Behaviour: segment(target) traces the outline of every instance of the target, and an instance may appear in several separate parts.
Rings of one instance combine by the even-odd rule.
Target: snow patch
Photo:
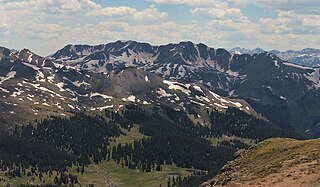
[[[32,56],[34,55],[28,52],[30,54],[27,60],[28,62],[32,62]]]
[[[40,86],[40,84],[34,84],[23,81],[23,83],[27,83],[34,87],[35,88],[40,90],[46,92],[53,94],[59,97],[63,97],[61,95],[51,90],[50,90],[47,88]]]
[[[55,84],[60,90],[61,92],[66,91],[62,88],[64,87],[64,83],[62,82]]]
[[[282,96],[280,96],[280,99],[285,100],[287,100],[286,97]]]
[[[278,62],[278,60],[274,60],[274,64],[279,70],[280,66]]]
[[[135,96],[131,95],[126,98],[121,99],[124,101],[126,101],[135,102],[136,98]]]
[[[68,105],[69,107],[74,110],[75,108],[73,105],[69,104]]]
[[[164,97],[171,97],[172,95],[173,94],[168,94],[164,89],[160,88],[155,92]]]
[[[11,71],[5,76],[7,77],[0,77],[0,84],[4,83],[3,82],[15,77],[16,73],[16,71]]]
[[[291,63],[283,62],[284,65],[296,68],[301,69],[310,70],[314,70],[312,68],[298,65],[296,64]]]
[[[192,100],[189,101],[191,102],[201,106],[205,106],[205,104]]]
[[[16,92],[12,92],[14,93],[10,96],[15,97],[16,97],[22,94],[23,92],[24,94],[24,91],[17,89],[15,89],[19,91]]]
[[[103,94],[95,92],[96,93],[91,93],[90,96],[90,98],[95,97],[101,97],[105,99],[111,99],[114,97]]]
[[[236,77],[239,76],[239,72],[234,72],[230,70],[226,71],[226,72],[228,75]]]
[[[242,104],[238,102],[233,102],[231,101],[229,102],[239,108],[243,106]]]
[[[115,112],[117,113],[123,106],[124,105],[120,105],[119,107]]]
[[[5,89],[0,87],[0,91],[7,93],[11,93],[9,91]]]
[[[210,91],[209,92],[215,99],[220,100],[221,99],[221,95],[220,97],[219,95],[214,93],[215,92]]]
[[[198,86],[194,85],[193,88],[198,91],[202,93],[203,93],[202,89]]]
[[[90,84],[84,81],[81,82],[79,81],[72,82],[73,81],[68,80],[71,82],[73,83],[72,84],[78,87],[81,87],[83,85],[89,86]]]
[[[101,111],[107,109],[112,108],[115,106],[113,105],[106,105],[108,106],[99,107],[97,108]]]
[[[196,100],[197,99],[203,102],[208,102],[209,104],[210,100],[210,99],[206,97],[202,96],[196,96]]]
[[[218,106],[218,107],[227,109],[229,107],[227,106],[216,103],[213,104],[217,106]]]
[[[150,82],[148,76],[145,76],[145,80],[146,82]]]
[[[186,94],[186,95],[190,95],[191,91],[185,88],[187,86],[182,84],[181,83],[169,81],[168,80],[164,80],[163,83],[167,84],[169,89],[178,90]]]

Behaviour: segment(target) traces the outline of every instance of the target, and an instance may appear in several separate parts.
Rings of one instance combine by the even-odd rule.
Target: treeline
[[[145,139],[141,141],[135,141],[133,146],[125,145],[119,145],[113,148],[112,155],[112,159],[118,163],[122,163],[130,169],[139,169],[143,171],[148,172],[155,170],[160,171],[162,165],[166,164],[170,165],[174,164],[179,167],[188,168],[192,168],[204,170],[212,170],[217,171],[229,160],[231,160],[236,149],[222,146],[214,147],[211,146],[210,142],[203,139],[194,140],[187,137],[177,136],[171,135],[161,132],[160,135],[151,137],[149,139]]]
[[[299,139],[303,138],[301,136],[293,132],[286,130],[281,129],[260,118],[257,118],[244,112],[234,108],[228,108],[225,113],[217,112],[219,111],[212,111],[209,115],[210,121],[212,125],[211,130],[206,132],[210,132],[209,136],[218,137],[222,135],[236,136],[241,137],[248,138],[256,140],[261,141],[268,138],[275,137],[289,137]]]
[[[72,162],[71,158],[65,151],[59,150],[50,145],[43,144],[34,142],[30,140],[23,139],[14,135],[10,136],[6,134],[0,134],[0,169],[7,172],[8,177],[11,178],[20,177],[27,169],[32,168],[37,168],[42,171],[54,170],[66,170],[66,166],[71,166]]]
[[[167,187],[189,187],[198,186],[203,183],[203,182],[208,180],[213,177],[209,176],[206,172],[196,171],[194,171],[192,175],[187,176],[183,177],[181,176],[173,177],[169,177],[167,183]]]
[[[33,178],[38,177],[41,181],[44,174],[50,176],[55,184],[61,185],[64,184],[74,184],[78,182],[77,176],[64,174],[71,166],[75,165],[79,173],[84,173],[84,166],[93,163],[98,163],[107,158],[109,153],[108,148],[110,138],[118,137],[121,132],[120,126],[111,121],[106,121],[102,116],[90,116],[83,114],[77,114],[69,118],[54,117],[40,121],[35,126],[29,125],[21,127],[16,127],[14,131],[11,135],[2,132],[0,139],[0,171],[4,171],[7,178],[11,179],[16,177],[27,176]],[[53,171],[58,172],[54,178]]]
[[[64,151],[70,154],[72,162],[71,164],[80,165],[86,165],[90,164],[92,159],[96,164],[107,158],[107,148],[110,138],[119,136],[121,132],[120,127],[115,123],[111,121],[106,121],[102,116],[90,116],[80,113],[68,118],[64,118],[56,117],[43,120],[34,127],[30,125],[25,126],[21,128],[16,128],[14,134],[22,139],[29,140],[36,144],[50,145],[56,149]],[[44,167],[38,169],[45,171],[49,169],[50,168]],[[66,170],[61,167],[62,172]]]
[[[216,172],[229,160],[233,159],[233,154],[237,149],[233,147],[225,146],[221,146],[213,147],[209,141],[204,138],[205,132],[209,130],[208,127],[198,126],[193,123],[187,116],[185,113],[175,111],[168,107],[154,108],[149,112],[142,110],[139,106],[131,105],[126,108],[123,114],[123,118],[126,119],[126,124],[139,124],[139,131],[150,138],[139,141],[135,141],[132,145],[122,145],[120,144],[112,149],[112,159],[121,164],[131,169],[140,169],[143,171],[148,172],[154,170],[161,170],[161,165],[168,164],[175,164],[179,167],[200,169],[201,170],[208,170]],[[110,111],[105,114],[113,119],[117,120],[118,116],[117,114],[110,114]]]

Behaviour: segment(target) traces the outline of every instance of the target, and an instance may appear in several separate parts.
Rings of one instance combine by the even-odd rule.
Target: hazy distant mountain
[[[263,48],[256,48],[252,50],[244,48],[237,47],[233,48],[230,50],[229,51],[230,53],[237,54],[251,54],[249,55],[257,54],[265,52],[267,52],[262,49]]]
[[[320,50],[318,49],[307,48],[299,51],[294,51],[290,50],[285,52],[280,52],[282,53],[278,54],[279,57],[296,64],[299,64],[307,66],[315,67],[319,67],[320,65]]]
[[[275,54],[283,60],[291,62],[295,64],[312,67],[319,67],[320,65],[320,50],[318,49],[310,48],[306,48],[302,50],[292,50],[284,51],[272,50],[268,52]],[[257,48],[253,50],[242,48],[237,47],[230,50],[228,50],[232,53],[237,54],[252,54],[264,52],[264,50],[260,48]]]

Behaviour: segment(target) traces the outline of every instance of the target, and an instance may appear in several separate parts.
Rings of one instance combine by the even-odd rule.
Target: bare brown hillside
[[[320,186],[320,139],[314,140],[298,141],[298,140],[279,138],[274,138],[262,142],[256,146],[251,148],[245,152],[239,153],[236,159],[228,163],[217,176],[203,184],[202,187],[215,186],[229,186],[233,187],[244,186],[261,187],[259,186],[271,187],[316,187]]]

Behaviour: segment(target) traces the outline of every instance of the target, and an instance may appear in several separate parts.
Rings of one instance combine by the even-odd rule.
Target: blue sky
[[[306,47],[320,48],[320,0],[314,0],[195,0],[0,0],[0,46],[18,49],[27,48],[42,55],[48,55],[68,44],[98,44],[111,42],[117,40],[135,40],[143,42],[148,42],[154,45],[173,43],[184,41],[192,41],[196,43],[203,43],[215,48],[221,47],[226,48],[238,47],[251,48],[261,47],[267,50],[275,49],[282,50],[308,48]]]

